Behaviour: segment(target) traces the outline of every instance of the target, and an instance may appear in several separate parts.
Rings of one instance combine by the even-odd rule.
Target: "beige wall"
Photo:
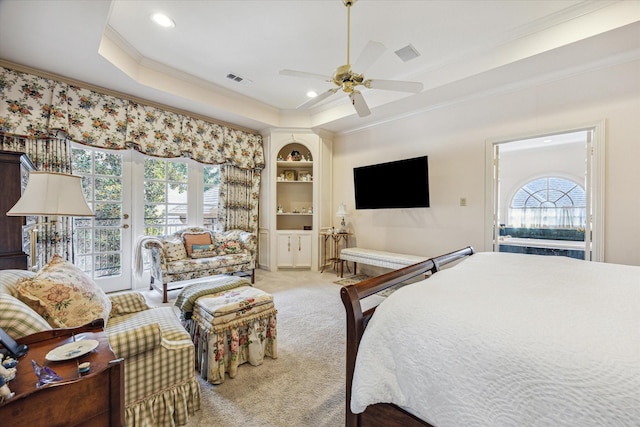
[[[422,112],[408,118],[356,132],[339,135],[335,138],[333,164],[333,204],[346,203],[349,212],[348,221],[358,246],[428,256],[433,256],[468,245],[483,252],[485,239],[485,141],[532,135],[596,123],[602,120],[606,121],[605,226],[605,261],[640,266],[640,60],[624,64],[601,68],[525,89],[477,97],[448,106]],[[429,155],[431,208],[390,210],[355,210],[352,173],[353,167],[417,156]],[[458,206],[460,197],[467,198],[467,207]]]

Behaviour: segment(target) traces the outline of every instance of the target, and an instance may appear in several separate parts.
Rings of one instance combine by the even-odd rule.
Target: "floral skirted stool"
[[[277,312],[271,295],[249,285],[241,284],[237,287],[200,296],[195,299],[189,319],[185,321],[185,326],[190,333],[196,348],[196,366],[202,377],[212,384],[219,384],[225,381],[225,372],[232,378],[236,376],[239,365],[247,362],[254,366],[262,365],[264,357],[277,358]]]

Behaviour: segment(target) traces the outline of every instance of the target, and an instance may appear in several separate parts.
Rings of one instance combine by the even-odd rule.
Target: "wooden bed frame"
[[[385,427],[395,426],[410,427],[435,427],[392,404],[377,404],[369,406],[362,414],[352,414],[350,406],[353,376],[358,348],[367,323],[375,311],[375,307],[362,311],[361,300],[376,293],[420,275],[428,276],[437,272],[443,266],[467,256],[473,255],[474,251],[472,247],[462,249],[440,256],[354,284],[346,286],[341,289],[341,298],[345,307],[347,328],[346,357],[346,411],[345,426],[350,427],[376,426]]]

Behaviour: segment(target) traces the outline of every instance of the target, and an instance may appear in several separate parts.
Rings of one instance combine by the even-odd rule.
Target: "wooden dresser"
[[[34,166],[26,155],[20,152],[0,151],[0,186],[2,197],[0,197],[0,269],[28,269],[28,256],[24,251],[24,234],[21,227],[25,225],[25,217],[6,216],[6,212],[10,210],[20,198],[28,180],[29,171],[34,170]]]
[[[14,427],[65,426],[124,426],[124,370],[123,359],[117,359],[111,349],[100,323],[92,326],[70,329],[59,329],[37,333],[19,340],[19,344],[27,344],[29,348],[28,353],[19,359],[16,378],[8,383],[15,396],[9,400],[0,404],[0,424]],[[74,340],[93,339],[99,342],[98,347],[90,353],[70,360],[54,362],[45,360],[45,355],[54,348]],[[37,388],[37,379],[30,360],[35,360],[38,364],[48,366],[64,380]],[[78,364],[87,361],[91,364],[89,372],[85,374],[79,374]]]

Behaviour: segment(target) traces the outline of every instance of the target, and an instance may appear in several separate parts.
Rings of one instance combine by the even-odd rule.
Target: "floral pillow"
[[[192,249],[192,245],[203,245],[212,244],[211,234],[208,231],[203,233],[183,233],[182,236],[188,257],[191,257]]]
[[[216,249],[216,245],[212,244],[206,245],[195,245],[195,243],[192,247],[192,251],[191,258],[200,258],[213,257],[218,255]]]
[[[237,254],[243,252],[243,247],[240,241],[239,237],[237,233],[227,233],[229,234],[216,235],[216,249],[218,254],[221,255]]]
[[[18,285],[18,298],[44,318],[53,328],[64,328],[81,326],[101,317],[106,322],[111,309],[111,302],[102,289],[82,271],[56,254],[49,263],[40,270],[34,277],[23,279]]]
[[[183,259],[187,258],[187,254],[185,246],[181,238],[175,238],[170,240],[166,240],[162,242],[164,247],[166,261],[169,262]]]

